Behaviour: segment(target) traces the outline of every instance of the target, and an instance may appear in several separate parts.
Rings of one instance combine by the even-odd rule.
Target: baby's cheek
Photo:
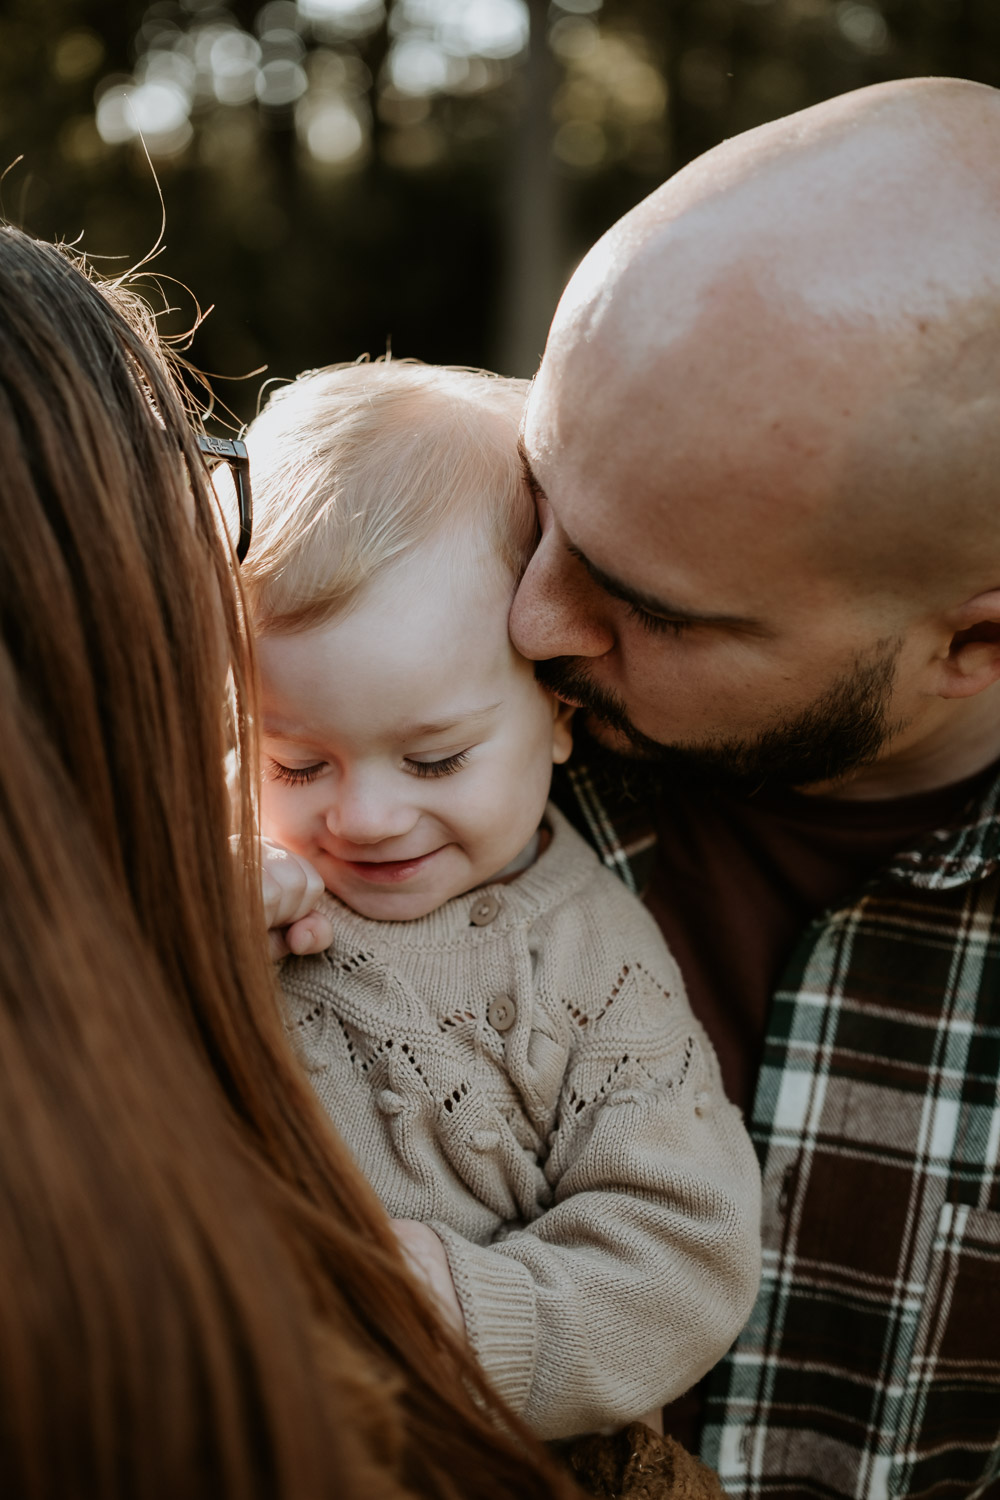
[[[260,801],[260,821],[262,834],[287,847],[292,848],[296,832],[296,821],[292,814],[293,809],[288,806],[287,789],[265,780],[261,786]]]
[[[484,790],[478,805],[470,816],[470,823],[474,819],[479,846],[488,860],[493,861],[499,856],[503,865],[516,856],[531,837],[537,824],[535,814],[540,812],[537,789],[530,770],[526,768],[525,773],[500,779]]]
[[[481,783],[482,790],[477,794],[473,786],[463,788],[460,797],[455,790],[449,799],[428,810],[429,819],[433,819],[438,834],[444,842],[453,842],[464,850],[470,857],[475,858],[477,851],[490,842],[495,822],[490,785]]]

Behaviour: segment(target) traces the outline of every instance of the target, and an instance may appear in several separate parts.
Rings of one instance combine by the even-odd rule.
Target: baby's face
[[[265,637],[259,644],[262,679],[262,832],[313,862],[329,890],[365,917],[386,920],[412,920],[492,878],[523,850],[541,821],[554,761],[569,755],[569,732],[552,699],[535,681],[532,665],[513,652],[506,629],[513,582],[476,563],[427,547],[368,589],[352,611],[331,623],[299,634]]]

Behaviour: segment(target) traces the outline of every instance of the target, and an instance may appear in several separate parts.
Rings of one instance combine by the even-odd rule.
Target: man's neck
[[[936,790],[969,779],[1000,758],[1000,698],[995,687],[972,698],[945,704],[938,721],[929,727],[909,727],[891,740],[886,752],[878,760],[844,779],[815,784],[801,789],[808,794],[859,801],[890,800]]]

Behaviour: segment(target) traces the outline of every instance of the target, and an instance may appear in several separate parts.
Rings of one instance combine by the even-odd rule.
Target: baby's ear
[[[570,757],[573,746],[571,723],[576,708],[553,697],[553,742],[552,759],[554,764],[562,764]]]

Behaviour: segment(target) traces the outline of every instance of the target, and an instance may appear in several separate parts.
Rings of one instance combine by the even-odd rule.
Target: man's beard
[[[580,658],[556,658],[535,663],[538,678],[548,689],[579,704],[599,731],[601,725],[613,731],[618,740],[626,742],[632,755],[661,769],[729,783],[747,792],[767,784],[792,788],[840,780],[874,761],[887,740],[903,726],[889,723],[888,714],[901,639],[879,641],[871,654],[857,659],[852,670],[840,677],[807,707],[750,736],[717,737],[696,747],[660,742],[643,733],[630,720],[623,700],[592,682]]]

